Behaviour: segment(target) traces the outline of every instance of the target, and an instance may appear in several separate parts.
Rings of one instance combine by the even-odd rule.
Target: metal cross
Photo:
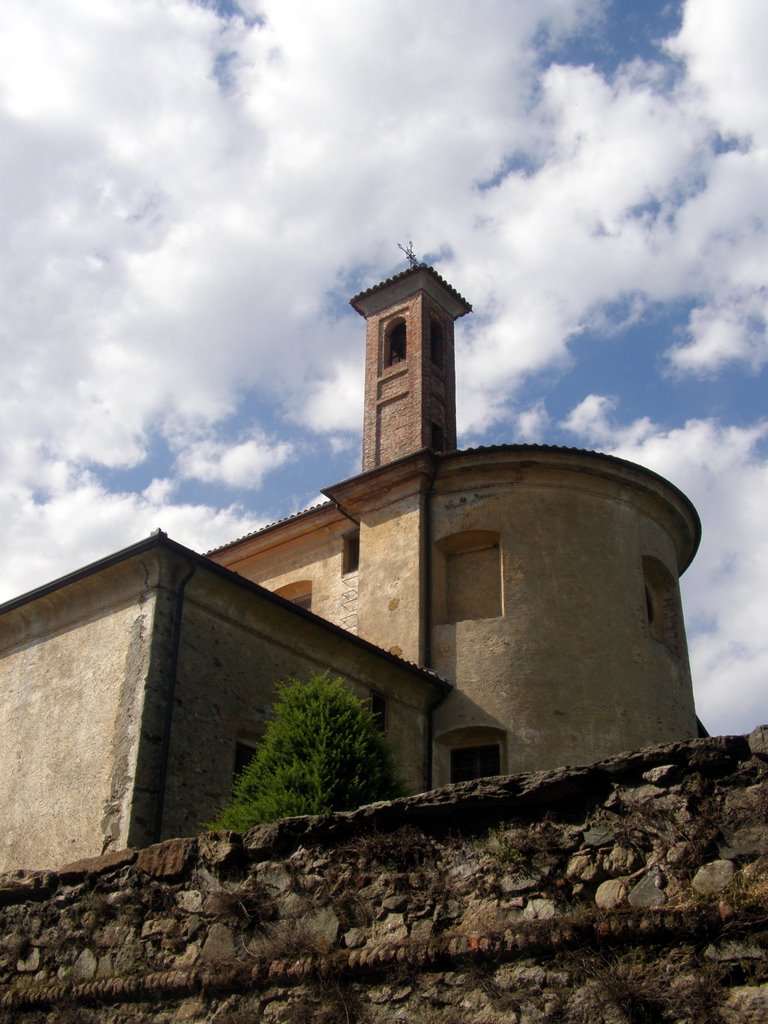
[[[397,247],[403,251],[412,267],[418,266],[420,262],[413,251],[413,244],[410,240],[406,249],[400,242]]]

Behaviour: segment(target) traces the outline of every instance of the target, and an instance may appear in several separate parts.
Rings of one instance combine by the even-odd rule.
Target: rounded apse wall
[[[592,761],[622,751],[696,736],[697,729],[678,580],[695,553],[700,534],[698,517],[688,498],[656,474],[622,460],[592,452],[534,446],[505,446],[443,455],[430,495],[431,664],[456,687],[435,715],[435,785],[450,781],[451,750],[498,744],[501,772],[518,772]]]

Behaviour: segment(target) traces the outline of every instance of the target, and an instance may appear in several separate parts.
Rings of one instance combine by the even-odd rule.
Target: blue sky
[[[359,471],[363,324],[348,304],[349,296],[405,267],[398,244],[410,242],[473,304],[475,313],[459,322],[457,353],[460,445],[518,441],[565,444],[610,451],[662,472],[690,496],[702,514],[704,542],[683,589],[699,712],[712,731],[743,731],[766,719],[768,542],[764,525],[768,483],[766,391],[768,92],[768,16],[757,0],[637,3],[601,0],[427,0],[194,2],[190,0],[7,0],[0,11],[0,335],[6,368],[1,388],[3,563],[0,598],[11,597],[162,528],[181,542],[203,551],[316,501],[320,488]]]

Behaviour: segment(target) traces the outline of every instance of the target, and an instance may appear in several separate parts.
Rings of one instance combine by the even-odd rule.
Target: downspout
[[[330,500],[335,508],[338,512],[357,526],[360,527],[360,520],[355,518],[352,514],[346,511],[336,498],[331,498]]]
[[[425,504],[423,521],[425,579],[423,617],[422,626],[424,633],[424,667],[432,669],[432,647],[431,640],[432,618],[432,543],[431,498],[439,466],[439,456],[436,456],[431,474],[425,492]],[[448,695],[448,690],[438,696],[427,708],[426,790],[431,790],[433,786],[433,753],[434,731],[434,714],[437,709],[446,699]]]
[[[184,599],[186,587],[196,571],[197,565],[193,563],[179,584],[176,595],[169,674],[169,687],[165,711],[161,750],[157,795],[153,833],[153,843],[161,842],[162,826],[169,761],[171,732],[181,638]]]

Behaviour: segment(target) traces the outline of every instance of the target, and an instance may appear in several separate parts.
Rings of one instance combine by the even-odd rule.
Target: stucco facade
[[[6,780],[0,804],[4,827],[0,836],[0,872],[18,867],[43,868],[127,846],[143,846],[163,838],[193,834],[222,807],[230,795],[238,743],[253,748],[263,732],[277,681],[327,671],[341,676],[363,700],[375,693],[385,702],[387,731],[400,754],[399,767],[409,788],[420,791],[426,785],[428,709],[447,690],[437,677],[386,653],[159,535],[0,608],[0,771]]]

